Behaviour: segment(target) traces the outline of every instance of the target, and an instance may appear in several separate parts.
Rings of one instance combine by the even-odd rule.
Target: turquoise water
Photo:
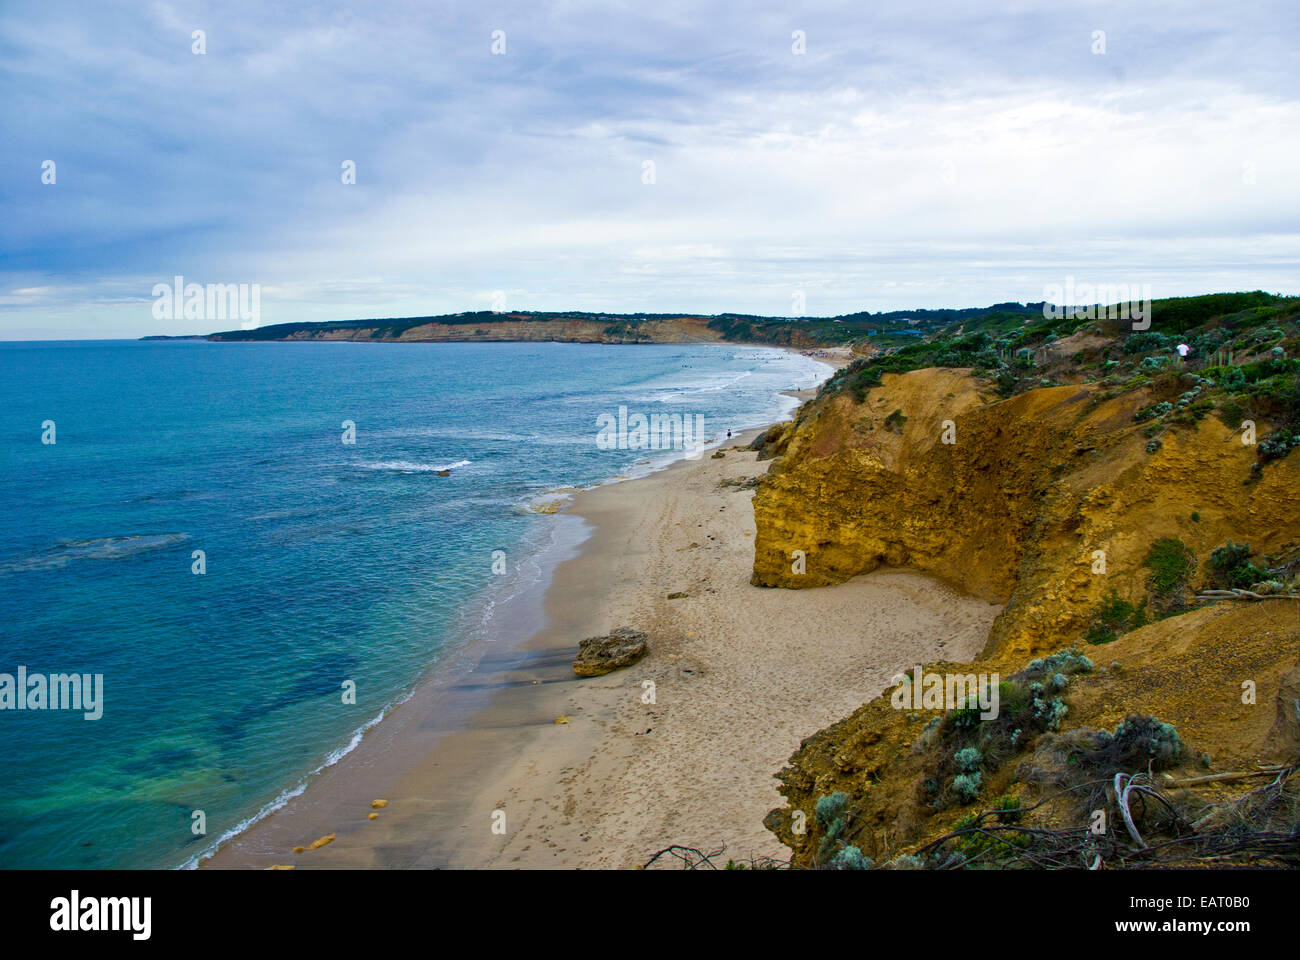
[[[103,716],[89,721],[78,711],[0,710],[0,867],[157,867],[181,865],[308,780],[481,625],[485,598],[529,568],[555,519],[528,509],[549,491],[652,468],[683,453],[599,449],[597,417],[628,411],[702,416],[710,438],[778,419],[794,405],[778,391],[818,383],[827,368],[805,358],[756,347],[541,344],[424,344],[132,342],[0,343],[0,672],[103,674]],[[191,832],[195,809],[206,816],[206,836]],[[41,443],[44,421],[54,421],[55,444]],[[355,422],[355,444],[343,443],[343,421]],[[206,573],[192,573],[195,550],[204,551]],[[495,550],[504,551],[504,574],[492,573]],[[355,683],[356,704],[344,703],[343,684]]]

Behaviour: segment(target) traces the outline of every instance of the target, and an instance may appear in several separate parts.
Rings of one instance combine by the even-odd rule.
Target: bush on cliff
[[[1208,561],[1211,585],[1218,588],[1247,588],[1254,584],[1268,579],[1268,571],[1255,566],[1249,559],[1252,552],[1249,543],[1235,544],[1230,538],[1226,544],[1216,548],[1212,551]]]
[[[1159,611],[1167,613],[1182,609],[1186,604],[1186,590],[1198,564],[1193,550],[1179,538],[1163,537],[1153,543],[1144,561],[1144,565],[1151,571],[1148,584],[1153,606]]]
[[[953,780],[952,789],[953,794],[960,803],[969,804],[977,798],[981,788],[981,773],[977,770],[972,773],[965,773],[957,775]]]
[[[869,857],[864,856],[858,847],[851,845],[845,845],[826,863],[826,869],[843,870],[870,870],[874,865],[874,861]]]
[[[830,869],[869,869],[872,864],[869,858],[864,858],[858,848],[845,845],[840,838],[847,827],[847,811],[849,799],[847,794],[838,791],[818,799],[815,805],[814,814],[817,823],[824,833],[818,845],[816,863]]]
[[[1068,648],[1056,652],[1046,657],[1033,659],[1028,663],[1023,671],[1016,675],[1019,679],[1026,680],[1042,679],[1050,674],[1062,673],[1068,675],[1093,672],[1094,663],[1076,648]]]
[[[956,752],[954,756],[954,764],[961,773],[971,773],[979,770],[982,759],[982,755],[979,750],[972,747],[966,747]]]
[[[1095,732],[1091,749],[1085,750],[1075,758],[1080,770],[1102,772],[1108,776],[1116,772],[1135,772],[1150,769],[1156,771],[1172,767],[1187,757],[1188,750],[1174,726],[1149,715],[1130,715],[1119,723],[1113,733],[1102,730]]]
[[[1147,618],[1145,598],[1138,607],[1120,597],[1113,587],[1094,616],[1085,637],[1086,642],[1096,645],[1112,642],[1124,634],[1145,625]]]

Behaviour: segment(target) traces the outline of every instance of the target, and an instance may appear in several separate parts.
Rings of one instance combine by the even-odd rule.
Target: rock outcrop
[[[582,677],[593,677],[606,674],[614,670],[629,666],[644,657],[648,651],[647,634],[624,626],[611,631],[609,635],[586,638],[580,642],[578,657],[572,664],[575,675]]]
[[[785,453],[793,436],[795,424],[791,423],[782,423],[774,425],[755,437],[749,446],[749,450],[758,452],[757,460],[762,461],[772,459]]]

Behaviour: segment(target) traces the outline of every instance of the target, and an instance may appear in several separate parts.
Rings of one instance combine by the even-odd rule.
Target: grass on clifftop
[[[1066,384],[1097,384],[1104,387],[1096,402],[1146,388],[1156,398],[1138,411],[1135,421],[1145,424],[1148,452],[1156,453],[1165,430],[1194,424],[1212,412],[1232,429],[1242,429],[1246,421],[1273,427],[1258,438],[1256,472],[1300,445],[1300,298],[1277,296],[1258,291],[1153,301],[1149,330],[1132,331],[1130,320],[1064,316],[986,314],[950,324],[930,338],[856,360],[822,385],[819,398],[847,393],[860,403],[884,375],[934,367],[970,368],[1003,399],[1029,390]],[[1187,345],[1187,357],[1179,357],[1178,345]],[[1093,314],[1107,314],[1104,306]]]

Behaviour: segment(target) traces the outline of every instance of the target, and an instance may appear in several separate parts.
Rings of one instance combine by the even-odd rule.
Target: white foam
[[[447,464],[422,463],[404,460],[396,460],[361,464],[362,468],[371,470],[416,473],[434,472],[458,469],[470,465],[472,461],[462,460]]]
[[[283,791],[253,815],[242,820],[219,836],[212,844],[180,865],[177,869],[197,869],[201,861],[212,857],[223,844],[244,832],[304,792],[312,779],[321,772],[337,763],[355,749],[362,741],[366,732],[383,720],[392,708],[408,700],[415,693],[413,689],[386,707],[377,715],[354,731],[348,743],[331,751],[320,765],[301,778],[296,785]]]

